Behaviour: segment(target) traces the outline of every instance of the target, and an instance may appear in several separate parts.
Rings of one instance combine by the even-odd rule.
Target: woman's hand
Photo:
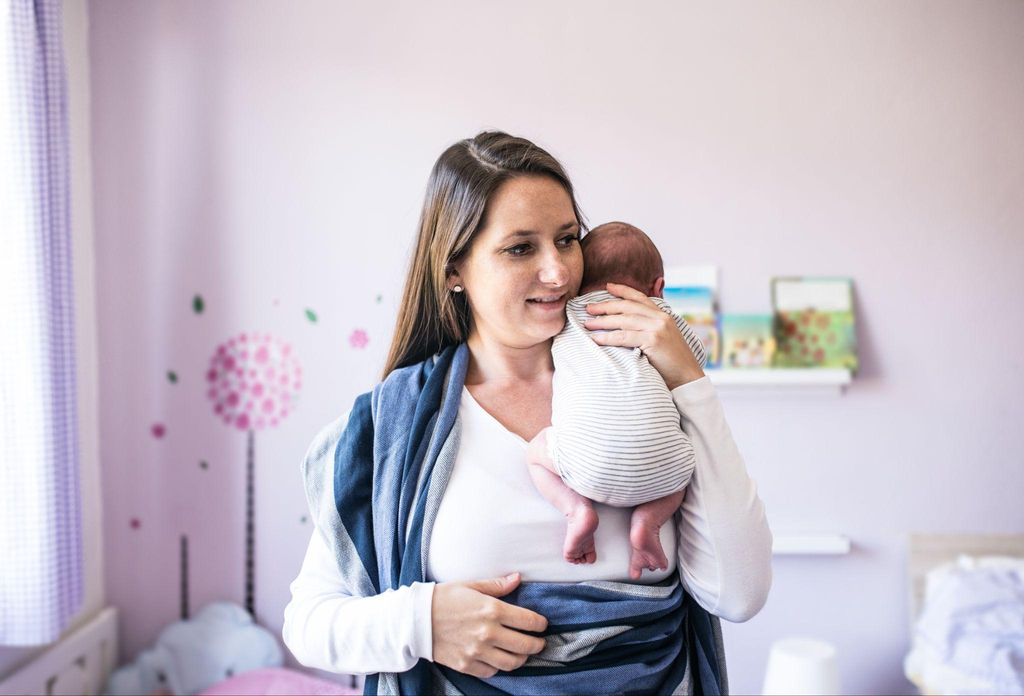
[[[501,578],[468,582],[437,583],[433,592],[432,609],[433,661],[480,678],[490,678],[500,671],[511,671],[522,666],[529,656],[541,652],[546,644],[543,638],[527,635],[519,631],[542,632],[547,626],[546,618],[534,612],[496,599],[514,590],[521,578],[517,572]]]
[[[607,291],[621,299],[587,305],[587,311],[596,317],[585,321],[585,327],[590,330],[603,329],[609,333],[591,333],[593,340],[600,345],[640,348],[665,381],[669,390],[703,377],[704,373],[671,316],[656,305],[643,293],[625,285],[608,282]]]

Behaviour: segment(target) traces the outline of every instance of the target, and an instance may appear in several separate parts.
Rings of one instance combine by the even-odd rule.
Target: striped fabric
[[[593,317],[586,312],[586,305],[619,299],[605,291],[595,291],[568,301],[566,328],[553,340],[552,353],[555,370],[552,386],[552,428],[547,435],[548,451],[564,483],[577,492],[593,501],[619,507],[632,507],[683,490],[693,473],[695,454],[688,436],[682,431],[679,412],[664,381],[640,349],[597,345],[583,322]],[[651,298],[662,310],[671,315],[701,366],[707,362],[704,348],[692,329],[659,298]]]
[[[0,0],[0,555],[0,645],[20,646],[41,645],[56,640],[80,606],[84,596],[79,497],[70,223],[69,146],[60,0]]]
[[[343,580],[340,591],[352,596],[369,596],[426,580],[426,562],[432,527],[459,448],[459,409],[469,353],[464,344],[445,349],[439,356],[394,372],[370,394],[359,396],[343,429],[339,421],[313,445],[303,467],[307,498],[318,527],[325,530]],[[369,675],[365,682],[365,694],[716,694],[724,692],[726,681],[719,621],[694,602],[675,575],[656,585],[609,582],[561,583],[525,583],[503,599],[547,616],[546,648],[519,669],[482,680],[421,659],[409,672]],[[334,479],[325,481],[325,475],[327,458],[333,461]],[[329,487],[333,487],[333,505],[320,503]]]

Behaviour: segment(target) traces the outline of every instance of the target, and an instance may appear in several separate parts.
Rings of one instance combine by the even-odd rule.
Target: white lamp
[[[831,695],[839,693],[840,687],[835,647],[828,642],[807,638],[790,638],[777,641],[771,647],[763,690],[763,695]]]

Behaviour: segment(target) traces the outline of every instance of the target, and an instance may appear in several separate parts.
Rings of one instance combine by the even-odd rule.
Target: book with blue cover
[[[665,276],[666,284],[663,293],[665,302],[688,323],[702,342],[707,355],[706,368],[716,368],[721,366],[721,332],[717,307],[717,268],[712,266],[667,267]]]

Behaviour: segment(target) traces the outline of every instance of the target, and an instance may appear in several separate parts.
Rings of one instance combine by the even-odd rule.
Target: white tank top
[[[509,431],[481,407],[464,387],[459,412],[461,431],[459,450],[432,529],[427,558],[427,580],[440,582],[485,579],[520,571],[524,581],[569,582],[595,580],[629,581],[629,525],[631,509],[594,504],[601,521],[595,535],[597,562],[589,565],[573,565],[563,559],[562,550],[566,528],[564,517],[536,490],[529,475],[526,454],[528,441]],[[661,540],[670,564],[667,571],[644,571],[639,582],[656,583],[676,570],[676,529],[672,519],[661,528]]]

